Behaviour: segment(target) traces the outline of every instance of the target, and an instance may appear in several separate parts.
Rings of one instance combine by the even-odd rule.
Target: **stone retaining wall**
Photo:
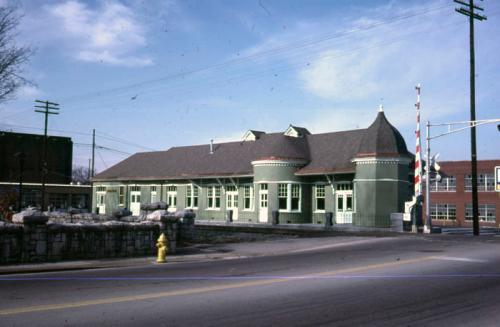
[[[157,251],[156,242],[161,232],[166,234],[168,241],[169,254],[176,254],[178,235],[181,230],[186,233],[185,239],[191,239],[191,235],[194,235],[194,219],[184,219],[184,223],[174,219],[155,222],[130,223],[113,221],[113,222],[82,224],[60,223],[47,223],[48,218],[33,219],[22,224],[16,224],[0,223],[0,264],[10,263],[56,261],[62,260],[91,259],[142,256],[148,256],[155,255]],[[186,225],[180,229],[178,225]]]

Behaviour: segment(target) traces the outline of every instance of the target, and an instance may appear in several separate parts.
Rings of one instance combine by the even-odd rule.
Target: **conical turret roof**
[[[411,156],[407,149],[404,139],[397,129],[388,122],[383,111],[380,110],[374,122],[366,129],[358,150],[356,157],[390,157]]]

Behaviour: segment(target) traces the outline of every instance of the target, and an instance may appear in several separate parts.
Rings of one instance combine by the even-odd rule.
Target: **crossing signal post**
[[[45,115],[44,139],[43,144],[43,155],[41,171],[42,183],[42,201],[41,210],[44,211],[46,207],[45,206],[45,190],[46,176],[48,172],[47,159],[47,143],[48,115],[59,115],[59,104],[47,101],[35,100],[35,108],[40,108],[35,110],[35,112],[41,113]]]

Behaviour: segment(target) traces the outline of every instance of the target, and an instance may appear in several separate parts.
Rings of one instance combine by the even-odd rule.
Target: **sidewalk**
[[[339,236],[335,237],[304,238],[290,237],[271,238],[257,242],[251,242],[216,244],[198,244],[178,249],[178,254],[167,256],[167,264],[210,261],[217,260],[225,260],[290,253],[296,253],[338,247],[375,242],[395,240],[393,237],[376,237]],[[13,274],[21,274],[73,270],[114,268],[148,266],[156,264],[156,257],[150,256],[146,257],[122,258],[87,260],[65,261],[59,262],[0,265],[0,275]]]

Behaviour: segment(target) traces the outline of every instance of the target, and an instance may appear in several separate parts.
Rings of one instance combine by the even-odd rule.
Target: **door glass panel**
[[[338,211],[342,211],[344,210],[343,199],[343,195],[338,195],[337,198],[337,209]]]
[[[266,193],[262,194],[261,195],[261,200],[260,207],[265,208],[267,208],[268,204],[268,200],[267,198],[268,194],[264,194]]]
[[[353,201],[352,195],[348,194],[350,195],[347,195],[346,204],[346,210],[348,211],[352,211],[353,209],[353,203],[352,199]]]

